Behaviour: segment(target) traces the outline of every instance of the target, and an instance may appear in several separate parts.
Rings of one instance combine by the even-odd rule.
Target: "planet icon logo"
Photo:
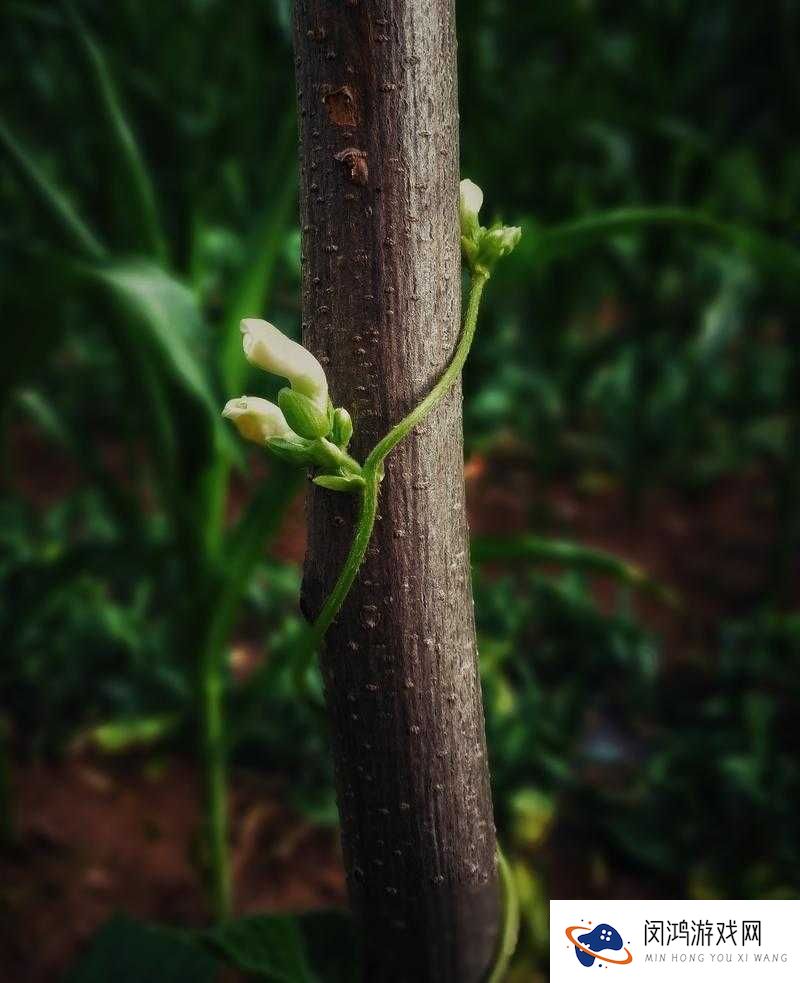
[[[607,923],[601,923],[592,929],[591,922],[586,925],[576,925],[568,927],[565,933],[569,941],[574,947],[576,957],[583,967],[592,967],[597,960],[600,964],[617,965],[627,965],[632,962],[633,957],[629,949],[625,946],[621,935],[614,927]],[[624,957],[614,957],[602,954],[609,950],[613,952],[624,951]]]

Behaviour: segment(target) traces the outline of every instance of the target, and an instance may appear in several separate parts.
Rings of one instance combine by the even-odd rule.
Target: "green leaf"
[[[133,131],[126,118],[102,48],[93,38],[71,3],[65,0],[64,5],[83,51],[96,97],[105,117],[108,134],[105,143],[116,148],[116,162],[119,171],[118,182],[127,203],[124,213],[131,226],[133,245],[144,249],[162,263],[167,259],[167,248],[159,220],[154,189]]]
[[[103,927],[95,937],[88,952],[67,977],[66,983],[172,983],[214,983],[219,969],[215,960],[201,948],[192,944],[181,935],[140,923],[123,916],[116,916]]]
[[[471,540],[471,556],[474,563],[526,561],[539,564],[550,563],[613,577],[627,585],[652,595],[669,606],[676,607],[680,604],[679,598],[672,589],[658,582],[639,566],[598,549],[588,548],[568,541],[543,538],[530,535],[511,537],[476,537]]]
[[[309,964],[302,935],[297,920],[286,916],[251,916],[217,926],[204,934],[203,938],[212,950],[218,952],[238,968],[276,983],[317,983]]]
[[[359,946],[352,920],[347,912],[335,910],[308,913],[297,917],[256,915],[226,923],[203,933],[200,939],[213,950],[240,969],[276,983],[356,983],[363,978],[359,968]]]
[[[701,329],[693,347],[694,369],[699,374],[704,374],[715,366],[739,335],[745,330],[748,294],[752,291],[754,278],[752,269],[740,261],[728,261],[723,268],[723,276],[720,288],[716,296],[703,313]]]
[[[181,719],[179,714],[172,713],[112,721],[97,726],[91,729],[86,736],[103,752],[111,754],[127,751],[133,747],[149,746],[175,733]]]
[[[74,436],[64,419],[50,402],[39,392],[33,389],[23,389],[17,393],[17,403],[30,417],[37,425],[42,434],[61,446],[71,451],[76,450]]]
[[[232,436],[223,426],[218,405],[203,367],[202,350],[204,327],[197,300],[185,285],[148,260],[130,260],[83,268],[85,273],[107,290],[124,319],[113,335],[127,368],[135,398],[139,400],[146,419],[153,448],[152,459],[166,506],[186,542],[201,536],[206,528],[206,486],[213,471],[207,465],[214,456],[237,454]]]
[[[34,193],[44,213],[49,216],[54,226],[78,251],[83,257],[97,260],[103,257],[105,250],[99,239],[81,217],[69,197],[45,172],[34,159],[29,150],[13,135],[0,118],[0,145],[4,146],[19,174]]]
[[[618,235],[661,225],[687,228],[711,236],[732,247],[763,273],[775,276],[790,285],[796,285],[800,276],[800,251],[788,242],[768,236],[752,228],[723,222],[701,211],[668,206],[625,208],[595,213],[581,219],[549,228],[529,226],[518,253],[528,264],[533,263],[542,265],[562,256],[572,256],[581,250]]]
[[[157,352],[162,365],[172,380],[205,407],[215,420],[219,417],[218,407],[196,349],[203,333],[203,319],[195,297],[187,287],[154,264],[144,260],[130,260],[91,268],[89,273],[106,286],[117,301],[133,318],[151,348]]]

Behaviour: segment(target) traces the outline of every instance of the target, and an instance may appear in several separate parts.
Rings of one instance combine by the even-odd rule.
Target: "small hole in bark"
[[[354,147],[349,147],[335,154],[335,159],[345,165],[348,171],[348,178],[351,183],[361,186],[366,186],[368,182],[369,172],[366,152]]]

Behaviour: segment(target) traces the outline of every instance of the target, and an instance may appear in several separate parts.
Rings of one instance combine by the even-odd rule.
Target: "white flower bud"
[[[324,371],[318,360],[301,345],[286,336],[270,323],[261,319],[248,318],[241,321],[244,353],[250,363],[271,373],[288,379],[295,390],[310,398],[322,412],[327,412],[328,398],[328,386]]]
[[[468,179],[463,179],[459,186],[459,211],[462,236],[469,240],[473,240],[479,228],[478,214],[483,204],[483,192],[475,183]]]
[[[293,435],[281,409],[276,405],[262,398],[244,396],[228,401],[222,413],[223,417],[232,421],[245,439],[264,445],[271,438]]]

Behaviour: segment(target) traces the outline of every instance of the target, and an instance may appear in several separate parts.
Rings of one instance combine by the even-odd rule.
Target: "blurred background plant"
[[[772,897],[799,895],[797,740],[791,727],[800,696],[796,570],[800,537],[799,130],[800,4],[771,0],[767,10],[722,2],[631,3],[621,10],[592,0],[530,5],[458,2],[463,171],[487,190],[487,207],[525,227],[521,247],[498,269],[465,380],[467,470],[483,680],[498,826],[520,889],[524,929],[515,978],[545,977],[548,897]],[[298,564],[303,551],[301,490],[288,472],[239,446],[218,424],[223,400],[248,389],[237,326],[241,315],[262,314],[299,335],[299,249],[290,4],[284,0],[184,0],[180,5],[7,2],[0,13],[0,180],[2,297],[7,330],[2,372],[0,791],[3,884],[1,895],[4,962],[21,979],[51,979],[112,910],[195,926],[234,907],[238,914],[326,907],[343,899],[324,725],[294,688]],[[322,923],[263,920],[207,940],[211,951],[253,969],[254,947],[287,978],[347,978],[315,962]],[[160,952],[163,936],[124,920],[105,929],[77,972],[86,980],[122,937]],[[211,908],[186,900],[194,875],[205,874]],[[231,759],[231,830],[224,825],[225,760]],[[214,972],[212,956],[194,954],[196,979]]]

